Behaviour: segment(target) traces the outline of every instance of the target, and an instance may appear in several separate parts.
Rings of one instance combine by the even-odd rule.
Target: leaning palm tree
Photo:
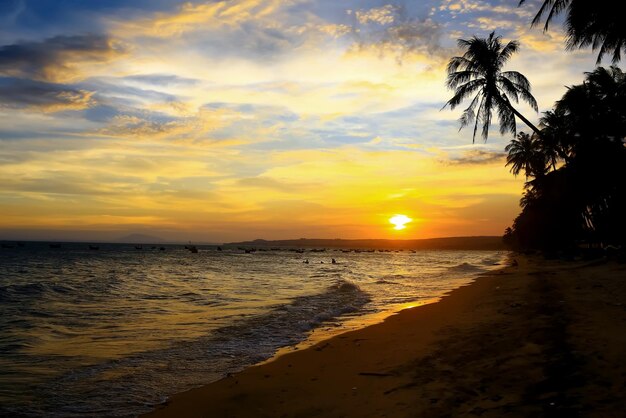
[[[511,172],[515,177],[522,171],[524,171],[526,178],[534,177],[536,178],[544,175],[547,169],[547,159],[540,142],[535,135],[531,135],[521,132],[504,148],[508,154],[505,167],[511,165]]]
[[[547,31],[553,18],[565,11],[566,16],[564,24],[567,34],[566,43],[567,49],[578,49],[591,46],[592,50],[599,51],[597,60],[598,64],[605,54],[612,53],[612,63],[620,62],[622,49],[626,49],[626,27],[623,22],[623,16],[611,2],[583,0],[544,0],[542,5],[532,22],[532,26],[537,25],[545,15],[544,31]],[[520,0],[520,6],[527,0]]]
[[[519,45],[518,41],[511,41],[503,46],[499,36],[492,32],[488,38],[482,38],[474,37],[468,40],[462,39],[457,40],[459,47],[465,50],[464,55],[451,58],[447,68],[448,75],[446,84],[449,89],[454,90],[455,94],[443,107],[449,106],[453,110],[466,99],[472,97],[469,106],[464,110],[460,120],[462,128],[474,122],[473,137],[473,143],[475,141],[478,125],[482,124],[482,140],[487,140],[493,112],[497,112],[501,134],[508,132],[516,134],[516,116],[532,129],[537,135],[541,136],[541,131],[512,106],[511,101],[518,103],[520,98],[526,102],[537,112],[537,102],[530,92],[530,84],[526,77],[517,71],[501,71],[508,60],[518,49]]]

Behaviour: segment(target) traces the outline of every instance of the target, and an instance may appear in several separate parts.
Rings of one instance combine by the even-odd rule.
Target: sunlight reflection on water
[[[65,244],[62,249],[52,250],[45,244],[30,243],[25,247],[0,253],[0,414],[23,413],[35,416],[64,416],[133,415],[146,410],[172,391],[180,391],[209,381],[270,357],[281,347],[299,343],[314,329],[335,333],[361,326],[392,311],[436,297],[467,282],[481,272],[495,267],[506,255],[502,252],[444,251],[349,253],[331,251],[299,254],[285,251],[246,253],[236,250],[219,252],[207,247],[194,254],[175,246],[167,246],[166,251],[148,250],[139,251],[128,245],[101,245],[99,251],[91,251],[83,244]]]

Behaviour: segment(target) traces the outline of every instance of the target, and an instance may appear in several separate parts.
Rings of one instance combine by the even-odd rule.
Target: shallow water
[[[165,246],[165,251],[144,246],[140,251],[131,245],[101,244],[99,250],[89,250],[88,244],[63,244],[61,248],[50,248],[47,243],[26,243],[24,247],[0,248],[0,415],[53,417],[132,416],[148,411],[168,395],[216,380],[225,375],[271,357],[279,348],[300,343],[316,328],[343,330],[355,326],[355,318],[364,318],[437,297],[501,263],[507,253],[482,251],[354,252],[333,251],[296,253],[289,251],[269,251],[247,254],[239,250],[218,251],[213,247],[199,247],[200,252],[194,255],[180,246]]]

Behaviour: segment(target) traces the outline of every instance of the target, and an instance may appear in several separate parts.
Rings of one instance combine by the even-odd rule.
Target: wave
[[[376,284],[399,284],[403,282],[408,278],[406,275],[402,274],[389,274],[391,275],[386,275],[373,282]]]
[[[147,412],[155,405],[163,402],[167,394],[180,392],[239,371],[248,366],[270,358],[281,347],[293,345],[305,339],[311,330],[342,315],[359,310],[370,301],[370,297],[357,284],[340,278],[326,288],[322,293],[297,297],[289,303],[278,306],[265,313],[240,320],[232,325],[216,329],[206,336],[194,340],[177,343],[168,348],[143,353],[75,370],[62,376],[47,386],[46,391],[50,391],[45,409],[52,416],[77,417],[100,416],[95,411],[121,411],[132,416]],[[56,392],[65,393],[61,401],[51,395]]]
[[[483,259],[481,262],[482,265],[489,266],[496,266],[501,264],[501,258],[493,257],[490,257]]]
[[[474,273],[485,271],[485,269],[481,267],[465,262],[454,266],[450,267],[449,266],[448,271],[453,272]]]
[[[63,296],[78,292],[80,291],[71,285],[56,283],[17,283],[0,286],[0,301],[7,302],[25,300],[44,299],[57,296]]]

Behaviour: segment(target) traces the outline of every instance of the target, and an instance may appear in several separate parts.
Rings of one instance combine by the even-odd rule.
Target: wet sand
[[[295,351],[198,389],[179,394],[147,416],[154,417],[449,417],[470,416],[493,417],[623,417],[626,391],[626,266],[611,262],[572,262],[548,261],[538,258],[518,258],[519,265],[487,274],[469,285],[453,291],[439,302],[403,311],[378,324],[337,336],[304,350]]]

